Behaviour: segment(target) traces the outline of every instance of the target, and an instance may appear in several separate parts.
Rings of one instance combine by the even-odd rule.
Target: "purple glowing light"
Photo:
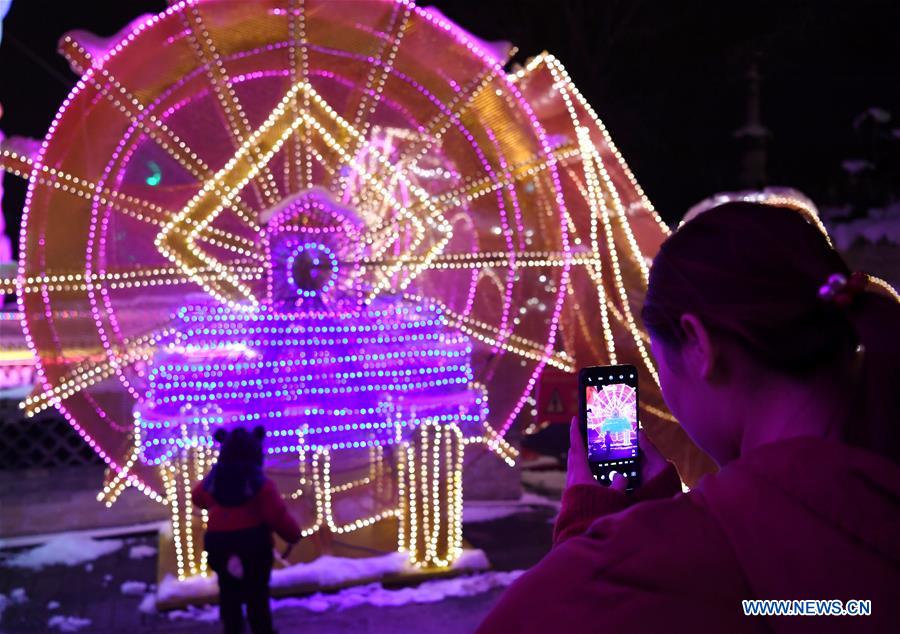
[[[459,332],[460,323],[475,323],[474,348],[468,371],[475,381],[492,382],[491,399],[498,399],[491,427],[505,432],[528,397],[545,362],[535,354],[553,355],[559,314],[565,295],[565,276],[569,258],[564,209],[558,176],[541,126],[499,64],[496,56],[485,52],[484,46],[450,23],[409,2],[401,2],[426,27],[422,32],[441,31],[436,41],[461,49],[461,57],[477,60],[468,77],[454,71],[454,66],[430,69],[424,76],[446,82],[423,81],[407,58],[396,66],[377,57],[328,47],[320,40],[306,49],[318,55],[314,63],[343,70],[347,64],[368,62],[374,75],[384,72],[389,86],[403,84],[403,89],[367,94],[380,104],[371,123],[382,129],[369,135],[356,154],[357,160],[373,148],[372,155],[393,156],[394,147],[379,148],[379,136],[388,125],[424,134],[432,122],[443,121],[439,129],[453,140],[443,146],[439,141],[427,159],[453,176],[440,184],[436,178],[422,187],[445,208],[455,239],[441,255],[448,266],[424,271],[410,284],[399,273],[390,278],[387,299],[403,306],[415,295],[447,311],[440,328]],[[112,370],[109,383],[116,381],[139,403],[144,400],[157,360],[147,370],[122,359],[137,331],[120,313],[134,299],[129,286],[110,284],[108,278],[117,271],[112,255],[116,233],[141,225],[132,219],[119,220],[119,212],[99,189],[92,200],[85,273],[85,296],[97,328],[98,346],[105,354]],[[296,311],[340,314],[355,310],[346,305],[318,305],[319,300],[296,289],[298,280],[290,276],[294,267],[271,267],[272,257],[302,242],[320,244],[334,253],[342,268],[361,259],[361,253],[345,257],[327,237],[307,235],[283,236],[283,245],[271,235],[256,236],[241,228],[238,237],[255,243],[254,257],[265,251],[267,260],[243,259],[228,253],[227,266],[254,268],[247,275],[256,290],[270,298],[269,314]],[[500,101],[523,131],[520,155],[546,164],[541,171],[549,175],[543,190],[553,211],[536,220],[534,200],[527,200],[512,182],[520,166],[505,158],[509,149],[499,142],[483,118],[462,113],[464,100],[479,85],[501,97]],[[89,100],[104,101],[91,82],[106,68],[116,71],[115,56],[130,55],[153,39],[151,32],[166,31],[158,41],[165,43],[177,16],[189,3],[177,3],[160,15],[142,22],[89,68],[61,109],[44,144],[40,161],[49,143],[52,148],[49,164],[60,166],[60,143],[71,129],[57,135],[57,124],[76,99],[79,112]],[[191,68],[146,101],[138,120],[152,117],[167,124],[210,162],[214,154],[184,122],[204,109],[209,89],[200,85],[203,67]],[[530,273],[518,267],[518,252],[526,247],[522,234],[548,223],[561,227],[560,238],[541,246],[552,252],[562,251],[565,265],[551,274],[556,287],[539,290],[541,302],[553,307],[550,314],[523,317],[520,327],[517,312],[528,298],[518,277]],[[221,59],[236,72],[227,82],[241,98],[251,99],[270,78],[287,77],[286,71],[267,66],[290,42],[272,42],[258,48],[230,52]],[[129,164],[146,165],[141,129],[132,121],[126,127],[98,182],[110,191],[134,193],[136,197],[159,201],[163,210],[177,211],[180,200],[135,189],[122,189]],[[28,305],[30,323],[40,332],[42,352],[72,348],[58,324],[62,307],[58,297],[43,287]],[[349,90],[359,90],[351,76],[312,66],[306,76],[329,102],[338,105]],[[124,430],[131,421],[116,421],[118,414],[88,388],[78,394],[112,430]],[[508,262],[489,270],[454,268],[455,262],[466,263],[468,256],[481,257],[484,253],[502,249],[509,253]],[[502,377],[511,361],[523,368],[509,389],[494,390],[495,377]],[[376,264],[368,262],[357,276],[347,271],[323,295],[344,297],[340,279],[363,279]],[[398,236],[383,259],[403,257],[412,240],[411,232]],[[473,205],[457,194],[442,200],[441,195],[483,185],[490,187]],[[173,293],[166,311],[192,302],[190,285]],[[234,230],[234,218],[223,214],[212,229]],[[521,345],[523,337],[530,340],[523,358],[517,360],[509,350]],[[261,215],[261,205],[248,188],[247,207]],[[395,189],[391,193],[408,205],[416,205],[418,200]],[[167,264],[139,257],[136,266],[159,268]],[[229,354],[237,354],[234,340],[226,338],[219,342]],[[27,230],[42,241],[44,228],[36,221]],[[407,174],[421,185],[428,179],[413,168]],[[500,224],[500,238],[495,241],[484,229]],[[75,417],[86,417],[83,408],[68,419],[84,434]],[[372,288],[364,285],[355,289],[354,302]],[[41,252],[33,261],[43,271],[48,267]],[[293,295],[279,303],[279,292],[291,287]],[[389,297],[398,288],[407,292],[402,300]],[[44,388],[58,387],[59,378],[53,375]],[[424,250],[409,257],[413,263],[426,257]],[[166,173],[163,189],[177,183]],[[288,434],[289,427],[275,427],[272,433]],[[294,340],[283,333],[274,333],[284,343]],[[441,96],[448,86],[458,98]],[[218,415],[211,409],[202,415],[194,409],[196,417]],[[213,12],[218,3],[208,3],[204,9]],[[155,289],[148,287],[146,293],[158,299]],[[371,194],[360,187],[353,195]],[[317,179],[325,166],[317,163]],[[99,452],[117,469],[106,452]],[[350,205],[353,196],[339,199]],[[131,236],[130,243],[135,244],[141,236]],[[273,163],[273,169],[280,167],[279,156]],[[179,29],[176,39],[187,32]]]
[[[431,304],[384,300],[358,313],[282,313],[265,306],[256,312],[238,312],[219,306],[194,306],[183,309],[177,317],[177,335],[159,350],[150,373],[147,397],[135,410],[143,461],[158,465],[180,451],[199,446],[211,446],[211,436],[217,428],[261,424],[268,430],[268,451],[275,454],[313,450],[384,446],[406,441],[419,423],[435,421],[456,425],[469,434],[481,433],[487,410],[485,390],[474,382],[470,363],[471,345],[467,337],[449,327],[439,309]]]
[[[261,423],[268,431],[268,452],[277,454],[313,450],[384,446],[406,441],[417,426],[427,421],[458,425],[464,432],[480,432],[487,413],[484,389],[475,383],[470,362],[472,347],[468,337],[450,327],[438,306],[425,300],[416,302],[384,295],[362,307],[355,268],[341,269],[338,259],[358,249],[360,221],[353,212],[329,200],[323,193],[313,191],[302,194],[273,211],[266,229],[270,295],[258,310],[246,311],[211,304],[187,306],[176,313],[174,336],[159,347],[149,372],[147,396],[135,406],[136,436],[139,440],[142,460],[157,465],[190,448],[212,445],[212,435],[217,428]],[[295,302],[281,301],[289,294],[301,297]],[[329,275],[318,280],[312,273]]]

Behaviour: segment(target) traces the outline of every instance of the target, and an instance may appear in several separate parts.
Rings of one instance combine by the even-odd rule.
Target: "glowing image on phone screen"
[[[590,461],[597,462],[633,458],[637,456],[638,441],[637,396],[635,388],[621,383],[602,386],[586,386],[586,401],[588,456]]]

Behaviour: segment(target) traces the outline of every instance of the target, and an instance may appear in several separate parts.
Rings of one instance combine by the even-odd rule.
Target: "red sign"
[[[536,420],[539,425],[546,423],[560,423],[569,424],[572,418],[578,414],[578,379],[576,374],[566,372],[548,366],[543,372],[538,383],[537,396],[537,416]]]

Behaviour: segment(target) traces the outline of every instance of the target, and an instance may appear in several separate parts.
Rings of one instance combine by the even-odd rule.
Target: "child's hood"
[[[263,455],[262,442],[265,432],[262,427],[256,427],[250,432],[240,427],[230,431],[218,429],[213,438],[220,443],[219,459],[204,480],[204,487],[219,505],[226,507],[241,506],[258,493],[265,481],[263,470]]]

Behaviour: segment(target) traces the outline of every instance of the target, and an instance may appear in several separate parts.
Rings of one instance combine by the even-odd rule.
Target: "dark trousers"
[[[270,634],[274,633],[269,601],[270,595],[269,586],[273,561],[271,533],[267,527],[261,526],[237,531],[207,532],[204,541],[210,567],[217,573],[220,595],[220,616],[225,634],[237,634],[244,631],[243,605],[246,605],[248,621],[253,634]],[[241,578],[234,577],[228,570],[228,561],[234,555],[240,559],[243,574]]]

